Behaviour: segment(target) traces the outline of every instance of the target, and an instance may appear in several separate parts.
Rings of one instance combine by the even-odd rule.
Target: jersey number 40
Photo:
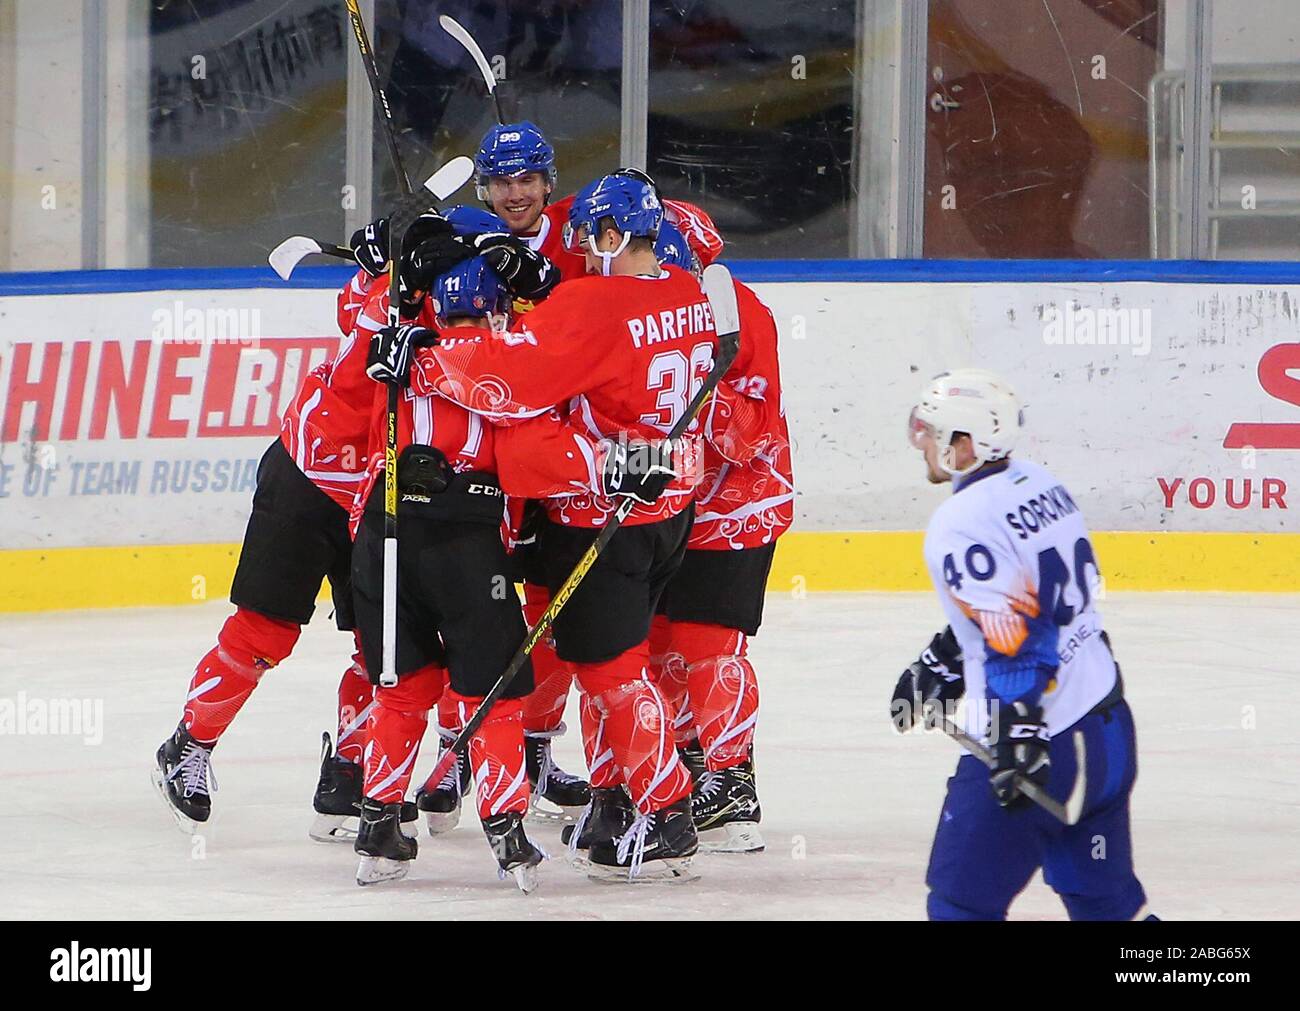
[[[1064,626],[1071,624],[1079,613],[1087,609],[1092,598],[1087,567],[1091,566],[1094,574],[1099,578],[1099,572],[1093,549],[1087,537],[1081,537],[1074,543],[1072,568],[1054,546],[1038,553],[1037,595],[1041,611],[1051,616],[1055,625]],[[964,555],[965,572],[979,583],[993,579],[997,567],[993,554],[982,543],[969,545]],[[953,554],[949,553],[943,559],[944,580],[954,593],[959,593],[964,580]],[[1081,600],[1077,607],[1066,602],[1066,591],[1071,584],[1077,588]]]

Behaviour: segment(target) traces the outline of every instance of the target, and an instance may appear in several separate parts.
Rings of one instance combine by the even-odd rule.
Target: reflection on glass
[[[262,265],[269,249],[289,234],[308,234],[338,241],[343,227],[347,47],[352,44],[343,5],[329,0],[291,0],[273,5],[247,0],[202,0],[198,2],[152,4],[150,12],[149,132],[152,266]]]
[[[1157,0],[931,0],[929,18],[929,90],[927,94],[924,247],[926,257],[1140,258],[1149,255],[1149,225],[1147,85],[1158,70],[1162,4]]]
[[[763,258],[820,258],[848,256],[851,226],[855,29],[856,3],[825,0],[713,0],[687,3],[673,0],[651,0],[648,169],[666,195],[695,201],[714,217],[728,243],[728,256]]]
[[[495,121],[495,110],[478,72],[465,50],[439,27],[438,15],[451,15],[475,37],[501,82],[500,97],[508,120],[529,119],[539,126],[555,149],[559,175],[557,196],[575,190],[588,180],[618,167],[621,114],[622,9],[618,0],[483,3],[466,0],[394,2],[383,0],[377,4],[377,50],[392,54],[391,70],[382,72],[398,129],[401,154],[408,172],[422,179],[452,156],[474,154],[484,133]],[[377,133],[374,146],[377,210],[390,203],[398,193],[389,155]],[[457,196],[461,202],[474,202],[474,192],[468,187]]]

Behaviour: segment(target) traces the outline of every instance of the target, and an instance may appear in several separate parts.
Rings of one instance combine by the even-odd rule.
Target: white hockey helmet
[[[932,379],[913,408],[909,420],[909,441],[919,449],[922,434],[931,433],[940,449],[939,464],[946,473],[959,476],[970,472],[983,463],[1007,458],[1014,448],[1023,425],[1023,411],[1017,397],[1008,383],[992,372],[972,368],[943,372]],[[975,461],[965,469],[956,469],[951,443],[954,433],[965,433],[971,438]]]

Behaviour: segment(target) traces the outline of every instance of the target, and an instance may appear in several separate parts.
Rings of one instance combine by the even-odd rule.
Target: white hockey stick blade
[[[307,236],[291,236],[283,241],[272,250],[268,256],[268,261],[279,277],[287,281],[298,264],[306,256],[323,252],[317,241]]]
[[[476,64],[485,81],[489,94],[494,94],[497,83],[495,76],[483,52],[470,33],[453,18],[446,15],[441,15],[438,20],[441,27],[464,47]]]
[[[424,187],[440,201],[447,199],[464,185],[474,175],[474,163],[469,157],[458,156],[445,164],[430,176],[424,183]]]
[[[720,335],[739,333],[740,323],[734,282],[728,268],[715,262],[704,269],[702,281],[703,289],[711,305],[716,331]]]

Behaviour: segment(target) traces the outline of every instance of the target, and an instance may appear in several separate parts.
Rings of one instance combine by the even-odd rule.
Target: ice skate
[[[538,867],[545,858],[545,854],[529,839],[524,829],[522,816],[515,812],[506,812],[483,821],[483,828],[500,867],[502,876],[511,875],[522,892],[528,894],[535,890],[539,883]]]
[[[692,784],[698,784],[704,775],[708,771],[704,751],[697,738],[692,740],[687,743],[677,747],[679,758],[686,767],[691,776]]]
[[[353,848],[361,856],[356,875],[357,883],[362,886],[405,877],[418,852],[418,842],[401,830],[401,803],[383,805],[369,798],[363,798],[361,805],[360,826]]]
[[[552,738],[563,730],[562,726],[558,731],[533,733],[525,732],[524,741],[527,773],[531,788],[529,816],[536,819],[574,821],[591,800],[591,788],[587,781],[564,770],[555,763],[552,754]]]
[[[466,757],[461,752],[455,759],[435,789],[427,792],[422,789],[417,791],[416,804],[419,811],[424,813],[429,834],[434,836],[451,831],[459,824],[463,795],[472,785],[471,771]],[[451,740],[440,736],[439,761],[443,757]]]
[[[700,852],[721,852],[734,853],[761,852],[766,846],[758,827],[761,817],[752,762],[747,761],[737,766],[717,771],[706,771],[696,785],[691,798],[691,811],[699,839]]]
[[[680,883],[696,879],[698,875],[690,871],[692,860],[698,849],[697,835],[691,816],[689,797],[651,814],[639,814],[628,830],[616,840],[595,843],[589,851],[588,875],[594,880],[636,883],[674,882]]]
[[[197,833],[199,825],[209,820],[211,808],[210,790],[216,790],[216,781],[211,768],[211,747],[201,744],[193,739],[184,725],[180,723],[175,731],[156,751],[156,766],[152,773],[152,779],[164,802],[182,830],[190,834]]]
[[[332,740],[328,733],[322,733],[322,757],[320,775],[313,800],[315,817],[308,833],[312,839],[323,842],[354,842],[358,833],[364,774],[362,767],[339,757],[334,753]]]
[[[571,859],[584,858],[583,853],[598,843],[615,840],[629,828],[637,815],[623,786],[609,788],[595,788],[591,790],[591,802],[580,814],[574,824],[564,826],[561,832],[561,841],[566,845]]]

